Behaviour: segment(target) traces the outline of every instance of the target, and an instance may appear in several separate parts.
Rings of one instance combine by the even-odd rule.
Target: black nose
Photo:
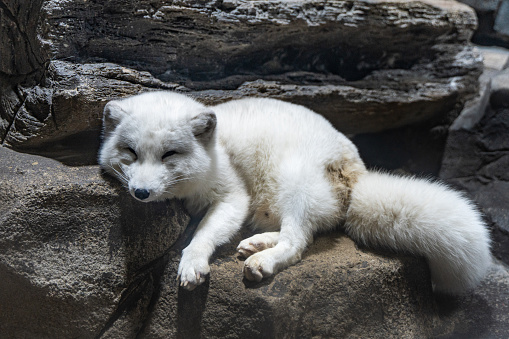
[[[150,194],[148,190],[144,189],[136,189],[134,193],[135,193],[135,197],[141,200],[143,200],[149,197]]]

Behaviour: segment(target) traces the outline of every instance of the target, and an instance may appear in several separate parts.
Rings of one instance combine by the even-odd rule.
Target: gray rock
[[[492,85],[490,101],[492,107],[496,108],[500,108],[509,107],[509,68],[496,75],[492,80]]]
[[[102,178],[97,166],[74,168],[65,167],[56,161],[36,156],[21,154],[0,147],[0,233],[0,332],[4,337],[17,338],[29,337],[46,338],[95,337],[118,309],[125,298],[138,298],[147,304],[150,300],[153,273],[144,267],[165,255],[183,232],[188,218],[177,201],[147,205],[136,203],[116,181],[112,184]],[[145,273],[144,279],[139,279],[140,271]],[[143,321],[143,317],[138,317],[137,322]]]
[[[504,338],[509,336],[508,299],[509,275],[509,176],[507,169],[509,165],[509,109],[492,109],[488,106],[482,119],[476,124],[450,130],[444,154],[440,177],[456,187],[463,190],[476,201],[491,229],[493,254],[498,259],[483,282],[471,293],[463,297],[455,298],[437,295],[438,320],[433,337],[441,338]],[[491,74],[498,73],[491,70]]]
[[[433,1],[346,1],[341,3],[273,0],[264,2],[242,1],[205,2],[194,0],[186,0],[173,4],[144,1],[119,5],[112,1],[96,3],[54,0],[44,3],[45,20],[48,30],[44,37],[49,43],[54,58],[83,62],[94,58],[107,60],[147,71],[166,81],[179,81],[192,89],[217,88],[216,80],[230,81],[219,86],[234,88],[250,79],[296,71],[304,71],[338,75],[347,80],[356,80],[378,69],[408,67],[424,56],[432,56],[431,48],[440,44],[437,39],[447,40],[448,35],[456,42],[469,40],[476,23],[472,10],[455,2]],[[416,42],[412,38],[416,32],[423,33]],[[452,38],[450,30],[453,26],[457,29]]]
[[[473,37],[472,41],[478,44],[488,46],[499,46],[509,48],[509,0],[458,0],[464,3],[471,6],[476,10],[479,21],[479,25]]]
[[[39,19],[44,0],[36,0],[32,1],[0,1],[0,74],[2,74],[2,78],[8,77],[11,81],[24,79],[33,82],[36,78],[40,77],[48,57],[39,39],[38,34],[40,31],[40,24]]]
[[[459,115],[454,121],[449,128],[450,131],[462,129],[470,129],[476,125],[483,117],[490,102],[492,83],[492,76],[497,73],[492,69],[486,67],[479,79],[480,84],[479,87],[479,91],[477,96],[467,101]]]
[[[481,58],[467,43],[476,25],[476,19],[472,9],[453,1],[398,1],[292,2],[276,0],[262,2],[240,1],[205,2],[188,0],[169,5],[145,0],[134,3],[65,1],[52,0],[30,9],[32,30],[20,29],[17,40],[34,41],[31,50],[19,56],[11,39],[2,40],[14,63],[4,65],[5,73],[0,73],[0,126],[3,146],[52,156],[69,163],[93,163],[97,142],[88,148],[93,151],[83,156],[84,149],[77,147],[98,139],[101,110],[107,100],[149,90],[167,89],[185,92],[209,103],[246,96],[268,96],[303,104],[326,116],[342,131],[349,134],[381,131],[417,123],[433,121],[434,125],[450,123],[466,99],[475,93],[481,66]],[[34,65],[28,75],[18,70],[18,65]],[[25,12],[11,11],[8,17],[12,21]],[[5,33],[10,21],[0,21]],[[37,57],[43,60],[38,63],[28,61]]]
[[[478,94],[474,97],[466,102],[460,114],[449,128],[452,131],[460,129],[470,130],[479,122],[484,115],[490,103],[496,107],[500,107],[504,100],[508,100],[504,94],[504,88],[509,86],[503,75],[505,72],[500,73],[509,65],[509,51],[505,49],[496,47],[487,47],[477,46],[476,49],[479,50],[483,58],[484,70],[479,79],[479,85]]]

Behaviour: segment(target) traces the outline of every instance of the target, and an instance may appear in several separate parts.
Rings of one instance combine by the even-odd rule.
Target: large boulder
[[[235,255],[235,246],[241,236],[218,252],[212,264],[210,280],[192,292],[179,289],[176,277],[180,253],[196,224],[193,219],[187,232],[183,230],[189,219],[178,201],[144,204],[133,200],[118,183],[102,176],[97,166],[81,167],[67,167],[54,160],[14,152],[0,146],[0,271],[0,333],[7,338],[67,338],[76,337],[133,338],[139,336],[154,338],[225,337],[237,338],[282,337],[342,337],[346,335],[404,337],[428,337],[432,331],[434,309],[429,271],[423,259],[377,253],[357,248],[352,241],[340,232],[318,238],[298,264],[261,283],[251,283],[243,280],[242,271],[243,262]]]
[[[165,255],[183,232],[188,218],[177,201],[151,204],[136,203],[119,184],[112,185],[103,179],[97,166],[74,168],[65,167],[58,162],[41,157],[17,153],[0,147],[0,293],[0,331],[3,337],[18,338],[68,338],[75,337],[90,338],[96,336],[118,307],[126,289],[135,284],[139,285],[132,295],[150,295],[151,272],[147,273],[147,279],[135,280],[137,273],[155,260]]]
[[[468,7],[453,1],[436,0],[416,1],[245,1],[226,1],[208,2],[189,0],[168,4],[144,0],[134,2],[108,1],[99,2],[72,0],[35,1],[28,7],[18,6],[16,1],[4,1],[0,9],[0,52],[0,71],[0,134],[3,144],[14,149],[47,154],[70,162],[93,163],[100,125],[101,110],[107,100],[149,90],[170,89],[187,93],[209,104],[246,96],[272,97],[306,105],[327,117],[343,132],[350,134],[380,131],[422,122],[432,122],[432,126],[450,123],[467,97],[475,92],[481,67],[479,55],[467,44],[476,26],[475,13]],[[75,149],[85,141],[89,144],[89,154],[83,155],[83,149]]]

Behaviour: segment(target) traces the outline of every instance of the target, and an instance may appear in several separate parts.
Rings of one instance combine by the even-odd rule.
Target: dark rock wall
[[[410,2],[406,4],[375,3],[368,6],[361,2],[347,1],[330,4],[323,2],[304,3],[271,1],[264,3],[242,2],[208,2],[187,0],[176,3],[159,1],[144,1],[72,2],[50,1],[45,4],[50,30],[49,38],[53,58],[81,63],[109,61],[140,70],[148,71],[161,80],[181,83],[192,89],[234,89],[246,81],[298,71],[332,75],[329,81],[343,82],[361,79],[375,70],[388,69],[407,69],[423,58],[432,59],[435,54],[436,37],[443,36],[443,42],[467,41],[474,22],[466,13],[450,16],[451,22],[437,20],[433,25],[429,22],[445,14],[441,9]],[[405,13],[424,9],[419,20]],[[452,24],[466,26],[455,32],[451,32]],[[411,42],[413,48],[405,48]]]
[[[32,1],[0,1],[0,36],[2,36],[0,43],[0,73],[4,81],[10,78],[14,81],[26,80],[26,78],[37,78],[41,73],[49,59],[47,55],[42,47],[43,43],[40,38],[41,28],[41,11],[44,0],[34,0]]]
[[[442,323],[435,331],[443,333],[437,337],[457,337],[502,338],[509,335],[509,308],[507,303],[509,287],[509,194],[509,178],[507,169],[509,164],[509,102],[505,93],[509,93],[509,51],[499,48],[479,48],[484,58],[485,69],[480,79],[481,84],[478,95],[466,104],[464,109],[449,130],[440,174],[441,178],[474,199],[492,230],[492,252],[495,258],[495,264],[488,276],[479,288],[463,298],[456,299],[441,297],[437,299]]]
[[[476,26],[476,19],[472,10],[455,2],[431,1],[390,2],[386,1],[348,1],[334,2],[270,1],[266,2],[236,1],[207,2],[197,1],[160,2],[156,1],[63,1],[55,0],[34,4],[30,9],[30,23],[18,30],[16,37],[3,41],[6,58],[14,63],[0,80],[3,85],[0,109],[2,144],[13,149],[48,155],[70,163],[93,163],[97,143],[91,145],[88,154],[72,145],[98,138],[102,106],[110,99],[149,90],[167,89],[185,92],[209,104],[247,96],[271,97],[306,105],[325,116],[342,131],[349,134],[378,132],[424,122],[429,123],[431,128],[450,123],[467,97],[475,92],[481,67],[480,58],[467,43]],[[14,1],[10,7],[6,4],[0,8],[10,21],[2,21],[2,31],[18,25],[8,23],[26,14]],[[29,51],[17,47],[18,43],[31,47]]]
[[[450,131],[440,176],[444,179],[462,189],[469,192],[485,213],[488,221],[492,225],[494,243],[493,244],[493,252],[497,258],[509,265],[509,131],[509,108],[499,107],[488,107],[487,112],[479,123],[469,129],[463,129]]]

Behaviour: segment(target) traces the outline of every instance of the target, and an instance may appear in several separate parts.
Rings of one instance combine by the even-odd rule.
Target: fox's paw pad
[[[244,262],[244,266],[243,271],[245,278],[251,281],[256,281],[258,282],[267,277],[273,275],[274,271],[274,264],[273,260],[265,256],[261,255],[263,253],[258,253],[251,256]]]
[[[238,253],[244,257],[247,258],[251,256],[256,253],[260,252],[266,249],[274,247],[277,243],[277,239],[273,237],[268,236],[263,233],[261,234],[257,234],[240,242],[237,248]]]
[[[210,272],[210,268],[208,262],[200,259],[196,259],[186,260],[185,255],[181,261],[179,266],[177,279],[180,280],[180,286],[190,291],[194,289],[199,285],[205,282],[207,276]]]

